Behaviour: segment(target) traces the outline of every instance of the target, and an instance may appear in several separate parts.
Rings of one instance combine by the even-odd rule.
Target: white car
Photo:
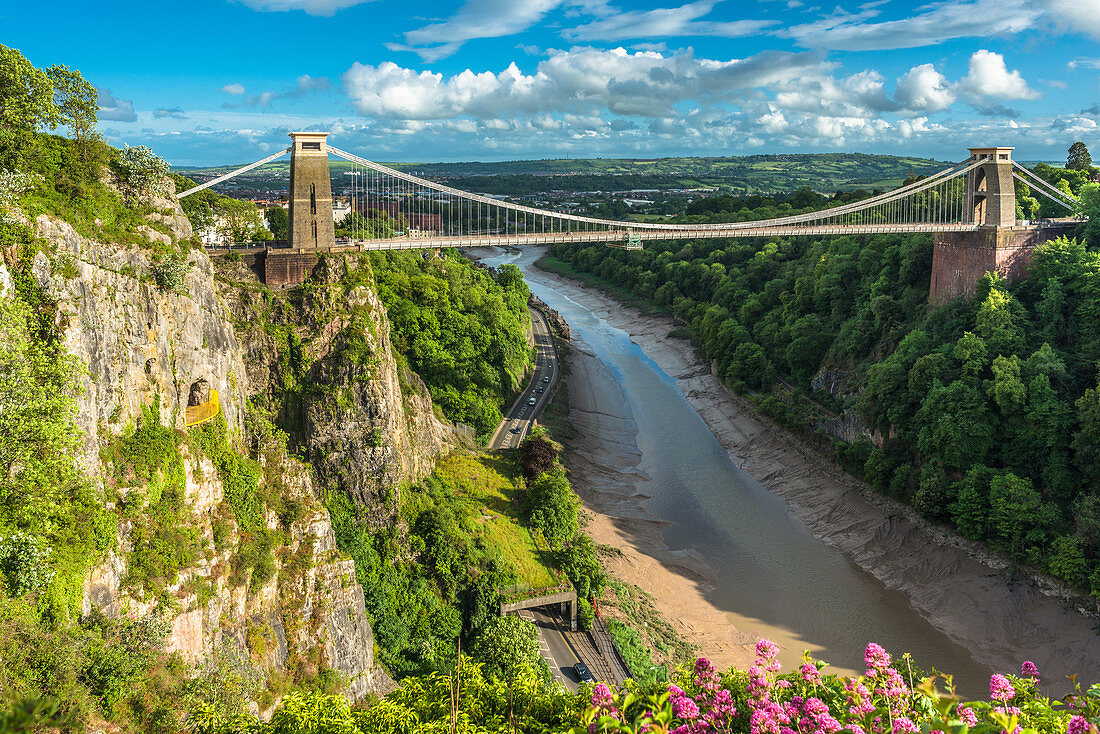
[[[535,405],[536,401],[536,397],[530,397],[528,401],[528,405]]]

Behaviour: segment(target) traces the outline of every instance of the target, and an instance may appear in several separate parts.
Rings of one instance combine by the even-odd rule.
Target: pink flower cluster
[[[990,698],[1004,703],[1016,696],[1015,690],[1010,682],[1004,675],[998,674],[992,674],[990,681]]]
[[[1039,669],[1029,660],[1021,666],[1021,678],[995,674],[990,678],[990,702],[947,707],[946,715],[933,713],[945,700],[934,689],[914,688],[914,671],[909,668],[907,655],[899,666],[910,682],[899,671],[887,650],[871,642],[865,650],[866,675],[850,678],[821,675],[820,665],[807,658],[795,672],[781,677],[780,650],[773,642],[763,639],[756,644],[754,664],[749,668],[745,688],[749,734],[837,734],[842,731],[852,734],[944,734],[944,730],[955,730],[960,722],[968,729],[1001,720],[998,714],[1019,716],[1016,734],[1039,721],[1033,705]],[[659,698],[652,696],[642,709],[636,698],[619,698],[604,684],[595,685],[591,697],[592,710],[604,718],[600,731],[629,731],[625,728],[607,728],[607,718],[616,720],[615,725],[623,725],[628,714],[634,720],[633,732],[667,731],[671,734],[713,734],[732,731],[737,715],[732,696],[709,661],[700,657],[692,670],[678,673],[677,684],[669,684],[667,703],[663,708]],[[1088,717],[1094,717],[1098,709],[1080,697],[1069,702],[1074,715],[1064,726],[1066,734],[1100,734]],[[596,732],[594,723],[588,732]]]
[[[600,715],[619,717],[619,711],[615,705],[614,695],[610,688],[603,682],[599,682],[594,687],[592,692],[590,701],[592,706],[598,709]],[[597,729],[597,724],[593,723],[588,726],[589,734],[594,734]]]
[[[842,725],[831,713],[828,705],[817,696],[792,695],[790,701],[780,702],[773,699],[773,692],[791,689],[791,682],[784,680],[774,681],[774,675],[779,672],[781,666],[778,660],[779,648],[772,642],[763,638],[757,643],[755,664],[749,669],[749,705],[751,710],[750,727],[751,734],[832,734],[842,729]],[[815,665],[807,661],[800,669],[802,679],[816,690],[820,682],[819,670]]]
[[[709,732],[726,730],[731,719],[736,716],[736,711],[729,691],[721,686],[720,678],[712,663],[707,658],[698,658],[695,664],[692,682],[693,696],[674,684],[669,684],[670,702],[674,716],[684,722],[671,730],[672,734],[702,734]]]
[[[1066,734],[1090,734],[1095,731],[1095,730],[1084,717],[1074,715],[1068,723]]]

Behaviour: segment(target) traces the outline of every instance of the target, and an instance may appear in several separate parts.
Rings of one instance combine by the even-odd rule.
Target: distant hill
[[[385,164],[435,180],[448,180],[458,187],[485,193],[522,195],[546,191],[574,192],[589,191],[628,191],[634,189],[667,189],[715,187],[737,194],[768,193],[793,190],[805,186],[826,194],[841,190],[887,188],[897,186],[908,174],[931,174],[949,165],[932,159],[851,153],[783,154],[734,157],[686,157],[651,159],[558,159],[485,162],[431,163],[399,162]],[[237,178],[223,190],[230,192],[235,189],[275,195],[286,190],[289,167],[288,159],[263,166]],[[239,166],[232,165],[208,168],[175,168],[176,172],[203,181]],[[354,169],[350,162],[331,160],[334,179]]]

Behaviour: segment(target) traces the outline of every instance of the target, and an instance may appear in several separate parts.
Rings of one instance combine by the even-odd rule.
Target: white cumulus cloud
[[[374,66],[356,63],[344,74],[344,85],[356,109],[363,115],[397,119],[450,119],[463,116],[498,119],[546,112],[583,113],[598,109],[619,115],[655,118],[669,116],[676,104],[686,101],[719,102],[729,100],[736,92],[818,74],[829,67],[814,53],[765,52],[746,59],[720,60],[697,58],[690,51],[667,55],[657,52],[630,52],[621,48],[610,50],[581,47],[554,53],[539,63],[534,74],[525,74],[513,63],[499,73],[466,71],[450,76],[428,71],[419,72],[387,62]]]
[[[927,113],[941,111],[949,108],[957,96],[952,86],[943,75],[936,70],[932,64],[922,64],[909,70],[898,82],[895,94],[896,101],[908,110]]]
[[[995,103],[999,100],[1037,99],[1041,95],[1029,87],[1019,71],[1007,69],[1004,57],[1000,54],[986,50],[979,50],[970,57],[967,76],[959,82],[959,90],[972,101],[981,103],[984,99]]]

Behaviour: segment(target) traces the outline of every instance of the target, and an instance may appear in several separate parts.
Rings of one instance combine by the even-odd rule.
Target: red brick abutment
[[[988,272],[993,272],[1012,282],[1024,277],[1034,249],[1045,242],[1063,235],[1070,235],[1080,225],[1080,221],[1055,221],[1035,225],[1006,227],[989,227],[970,232],[950,232],[935,234],[929,296],[929,308],[949,302],[961,296],[966,299],[973,297],[978,281]]]

